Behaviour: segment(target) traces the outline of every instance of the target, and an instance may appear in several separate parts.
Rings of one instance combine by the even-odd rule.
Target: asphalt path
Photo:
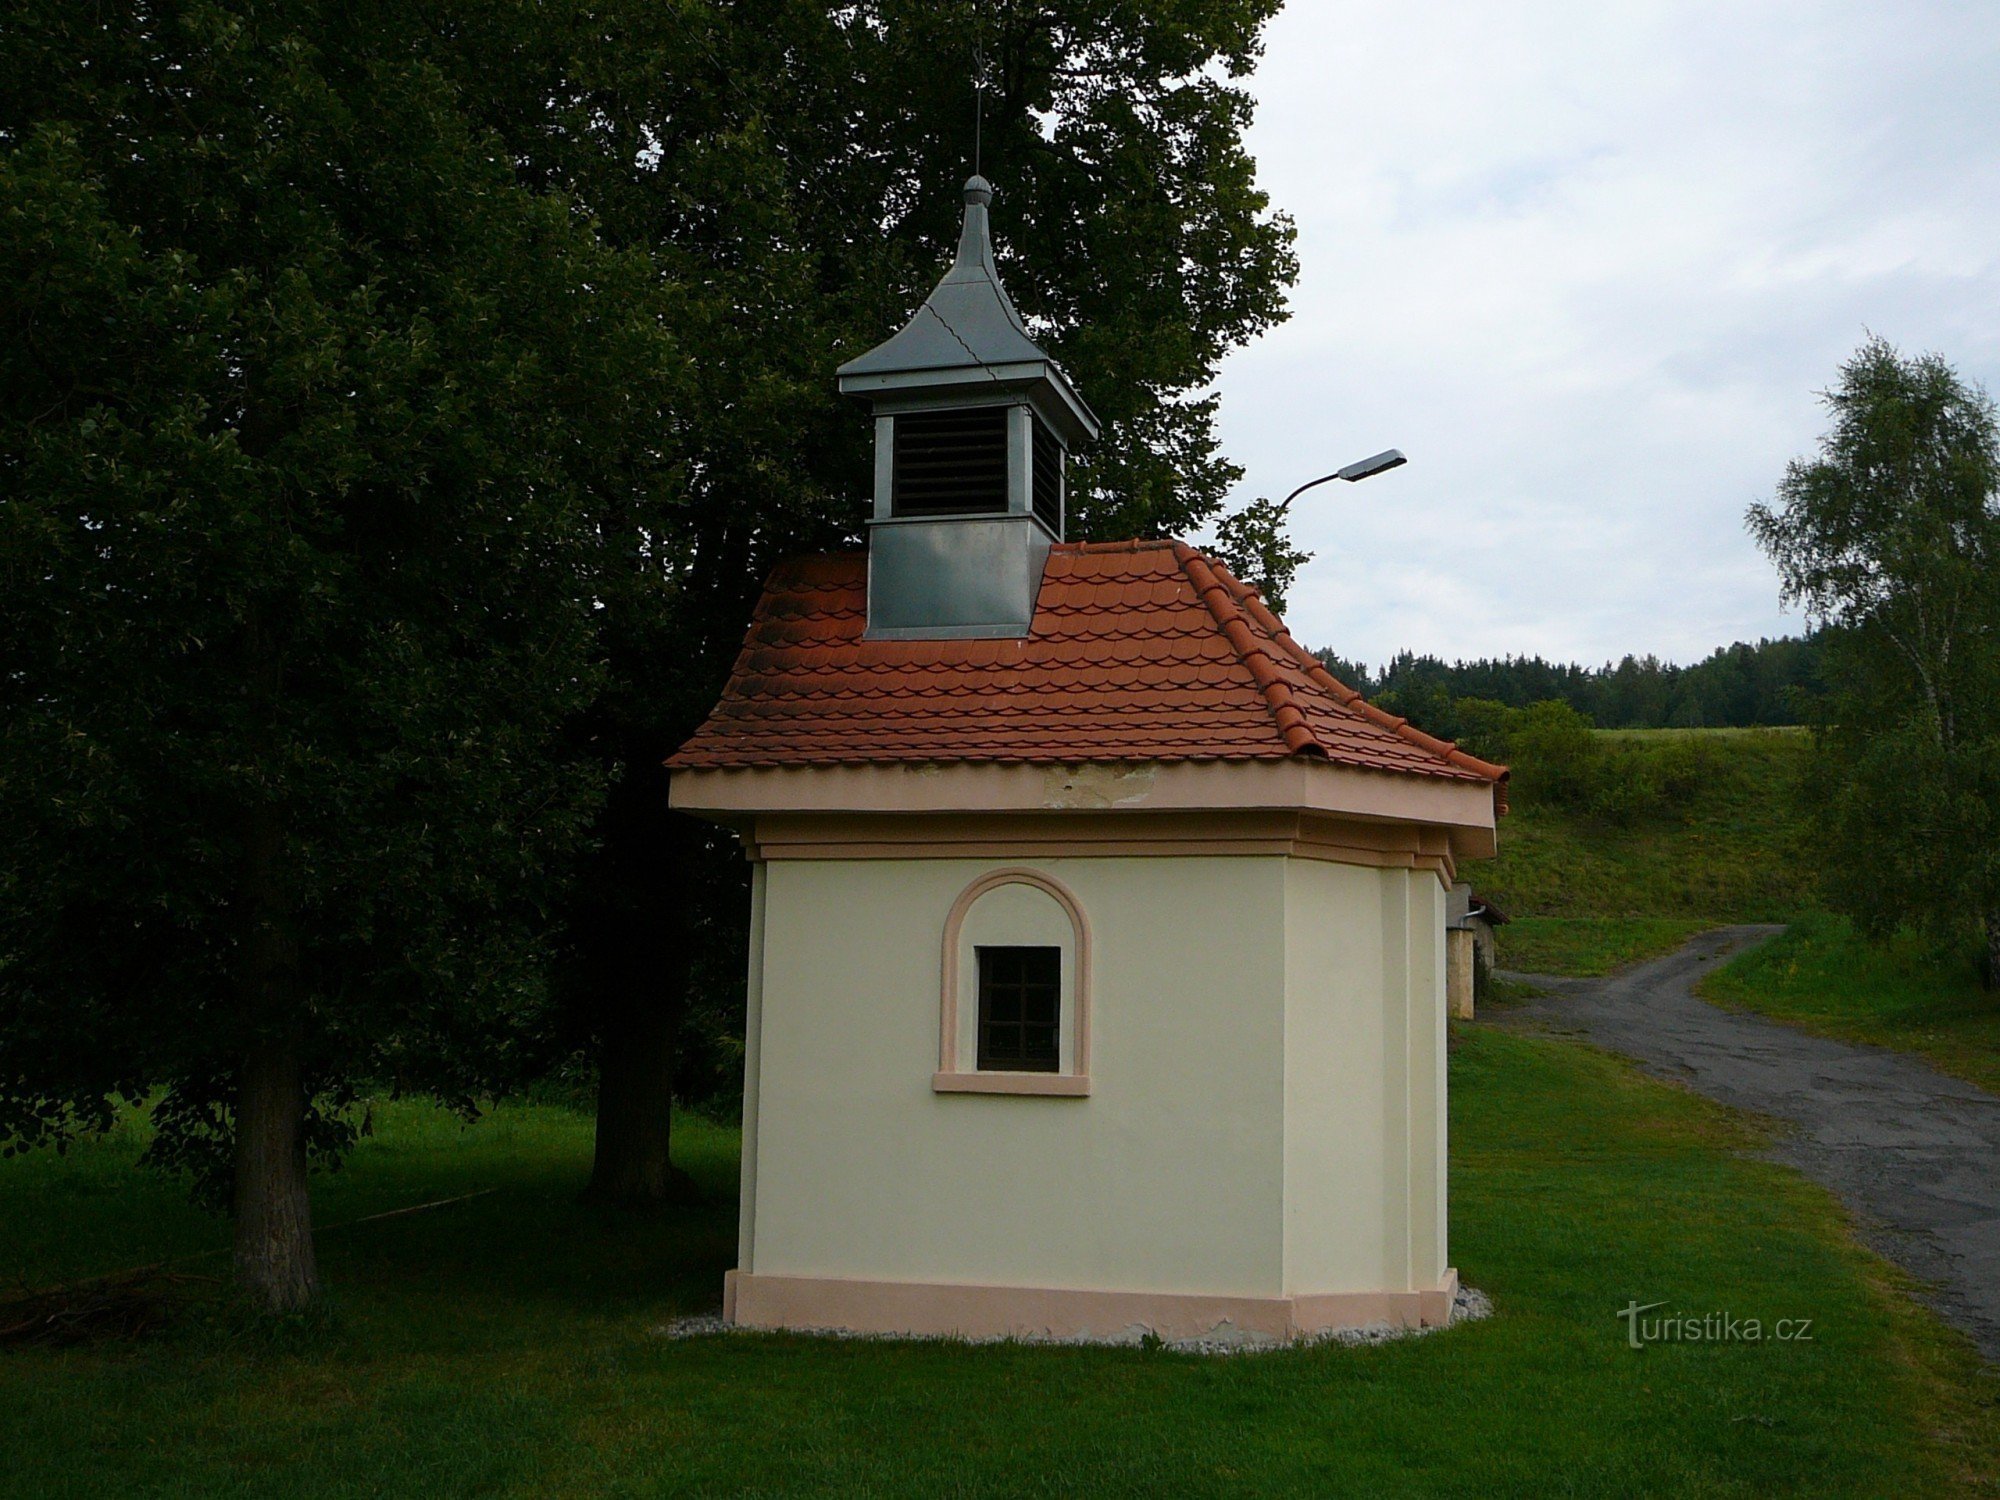
[[[1510,973],[1545,991],[1541,997],[1490,1012],[1495,1020],[1531,1022],[1630,1057],[1648,1071],[1723,1103],[1783,1121],[1771,1154],[1831,1189],[1848,1206],[1869,1244],[1925,1283],[1937,1312],[1970,1336],[1988,1361],[2000,1365],[2000,1098],[1948,1076],[1909,1054],[1818,1037],[1760,1017],[1719,1008],[1696,997],[1693,986],[1729,954],[1781,932],[1777,926],[1735,926],[1703,933],[1670,955],[1606,978],[1585,980]]]

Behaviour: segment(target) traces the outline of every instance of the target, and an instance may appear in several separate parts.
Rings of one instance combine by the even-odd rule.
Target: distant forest
[[[1603,728],[1740,727],[1797,724],[1804,718],[1804,701],[1817,689],[1821,637],[1767,639],[1720,648],[1698,663],[1682,666],[1630,655],[1600,667],[1553,663],[1536,656],[1451,662],[1403,651],[1377,672],[1325,649],[1315,653],[1332,674],[1383,707],[1433,733],[1455,739],[1463,730],[1458,702],[1468,699],[1490,700],[1518,709],[1543,700],[1565,702]]]

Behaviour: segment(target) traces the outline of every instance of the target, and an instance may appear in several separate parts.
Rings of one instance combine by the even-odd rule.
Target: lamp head
[[[1403,465],[1408,461],[1400,450],[1390,449],[1348,465],[1337,471],[1337,477],[1348,482],[1355,482]]]

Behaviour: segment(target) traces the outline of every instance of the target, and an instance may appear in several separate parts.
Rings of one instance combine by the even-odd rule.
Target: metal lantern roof
[[[995,387],[995,394],[1025,395],[1070,444],[1097,436],[1098,421],[1057,364],[1029,337],[1023,320],[998,279],[991,243],[987,209],[994,192],[984,177],[974,176],[965,184],[963,225],[953,264],[907,325],[886,341],[838,368],[839,388],[845,394],[869,397],[884,405],[936,396],[962,401],[973,397],[980,386]]]

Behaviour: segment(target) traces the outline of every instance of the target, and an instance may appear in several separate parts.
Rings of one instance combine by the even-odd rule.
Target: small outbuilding
[[[1506,773],[1373,707],[1329,675],[1250,588],[1195,548],[1174,540],[1065,541],[1066,455],[1097,423],[1062,371],[1033,343],[993,270],[986,183],[972,179],[955,263],[906,329],[840,370],[841,387],[874,406],[875,488],[866,552],[798,559],[771,576],[721,702],[671,762],[673,806],[735,827],[753,866],[740,1236],[724,1313],[736,1325],[970,1335],[1280,1339],[1348,1324],[1443,1322],[1456,1287],[1447,1242],[1445,1059],[1447,897],[1460,861],[1492,854]]]
[[[1448,996],[1451,1013],[1456,1019],[1473,1019],[1476,1001],[1497,961],[1496,942],[1497,928],[1509,920],[1505,913],[1466,882],[1456,882],[1449,893],[1447,920],[1447,952]]]

